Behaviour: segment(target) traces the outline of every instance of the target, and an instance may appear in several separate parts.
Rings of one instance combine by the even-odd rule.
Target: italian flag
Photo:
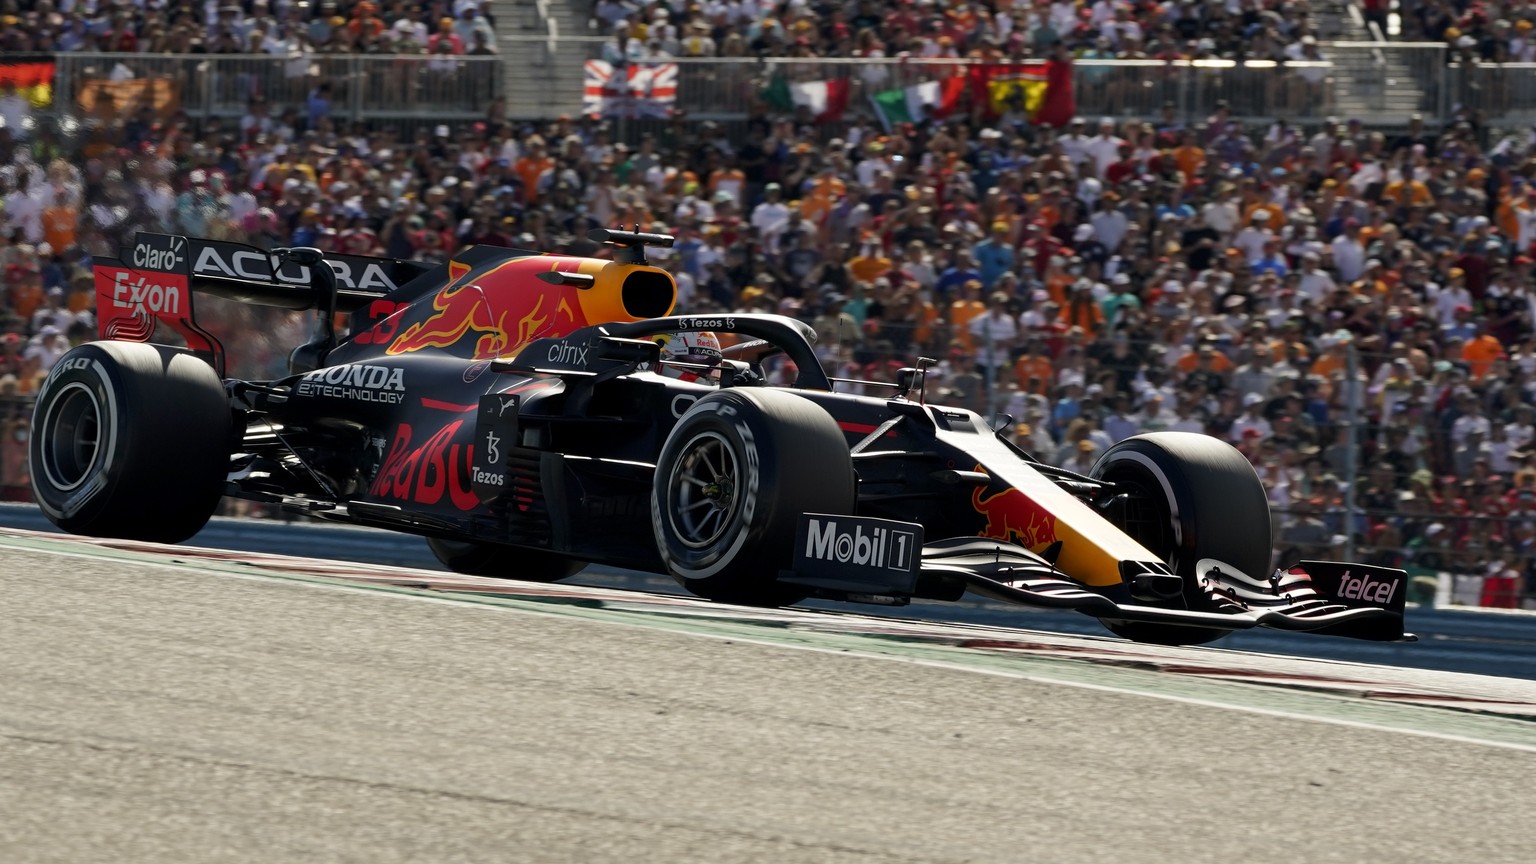
[[[804,82],[790,82],[779,72],[773,78],[762,94],[763,99],[780,110],[789,111],[804,107],[820,123],[839,120],[847,109],[850,95],[849,81],[844,79]]]
[[[849,81],[844,79],[797,83],[790,85],[793,104],[797,107],[805,107],[815,118],[817,122],[828,122],[840,119],[848,106],[849,98]]]
[[[962,75],[924,83],[902,89],[889,90],[874,94],[870,97],[874,108],[884,127],[888,132],[896,125],[904,123],[919,123],[929,119],[943,119],[955,111],[967,87],[967,77]]]

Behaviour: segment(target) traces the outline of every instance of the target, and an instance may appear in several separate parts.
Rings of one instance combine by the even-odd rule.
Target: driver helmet
[[[672,333],[662,339],[662,362],[659,370],[661,374],[687,381],[695,381],[709,374],[710,369],[721,361],[722,354],[719,340],[713,332],[706,331]]]

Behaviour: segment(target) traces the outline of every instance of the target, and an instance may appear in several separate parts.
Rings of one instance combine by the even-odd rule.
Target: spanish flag
[[[55,64],[51,62],[24,62],[22,63],[0,63],[0,88],[11,85],[36,108],[46,108],[52,104]]]
[[[971,67],[970,76],[973,96],[988,120],[1008,114],[1024,114],[1034,124],[1064,127],[1075,112],[1075,102],[1072,91],[1071,68],[1069,61],[1051,60],[1009,64],[984,64]]]

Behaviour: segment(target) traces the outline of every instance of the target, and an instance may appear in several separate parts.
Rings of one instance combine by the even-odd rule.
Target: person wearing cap
[[[1458,325],[1457,309],[1464,308],[1470,312],[1474,301],[1471,292],[1466,286],[1465,273],[1461,268],[1453,267],[1447,271],[1444,283],[1437,292],[1432,294],[1439,324],[1443,329]]]
[[[1120,148],[1126,141],[1115,134],[1115,120],[1110,117],[1103,117],[1098,124],[1098,133],[1090,138],[1085,145],[1086,153],[1094,161],[1095,175],[1102,178],[1109,167],[1120,158]]]
[[[1263,412],[1266,401],[1263,394],[1243,394],[1243,413],[1232,421],[1232,427],[1229,431],[1229,439],[1234,445],[1247,438],[1269,438],[1273,431],[1268,420],[1264,420]]]
[[[1089,218],[1095,237],[1102,242],[1109,255],[1117,254],[1130,228],[1130,219],[1120,207],[1117,195],[1106,194],[1099,199],[1096,212]]]
[[[18,386],[26,386],[24,371],[25,363],[22,353],[25,340],[21,334],[13,332],[9,332],[0,337],[0,376],[13,375],[22,383]]]
[[[474,46],[477,41],[477,35],[481,37],[488,43],[494,44],[495,36],[490,25],[474,3],[464,3],[459,9],[452,26],[455,34],[459,37],[461,44],[465,46]]]
[[[884,253],[882,245],[872,239],[860,244],[858,253],[847,261],[847,269],[859,282],[872,283],[877,279],[885,276],[893,270],[894,262]]]
[[[1474,381],[1481,382],[1487,377],[1495,361],[1506,357],[1503,344],[1489,332],[1489,323],[1485,318],[1479,318],[1474,323],[1474,335],[1463,343],[1460,357],[1467,364],[1470,376]]]
[[[1003,369],[1008,363],[1019,336],[1017,322],[1008,310],[1008,295],[994,291],[988,298],[985,312],[971,319],[965,326],[970,338],[969,343],[974,349],[976,371],[988,381],[997,382]]]
[[[50,324],[42,327],[28,342],[22,353],[23,357],[36,363],[38,369],[45,372],[50,371],[58,360],[73,347],[63,329]]]
[[[1364,244],[1361,238],[1360,223],[1351,216],[1343,221],[1342,231],[1330,244],[1333,265],[1340,281],[1345,284],[1351,284],[1359,279],[1363,271],[1366,258]]]
[[[1017,255],[1010,237],[1010,225],[1005,221],[1000,219],[992,223],[989,236],[973,248],[973,255],[978,264],[984,289],[991,289],[1003,273],[1014,269],[1017,263]]]
[[[789,207],[781,200],[782,188],[778,182],[770,182],[764,188],[764,199],[753,208],[749,221],[752,226],[757,229],[759,238],[769,243],[771,249],[778,250],[778,235],[788,224],[790,213]]]
[[[1270,211],[1266,209],[1255,209],[1248,218],[1247,223],[1238,232],[1230,244],[1243,254],[1245,266],[1251,268],[1263,258],[1268,244],[1278,239],[1276,235],[1269,227],[1271,216]]]

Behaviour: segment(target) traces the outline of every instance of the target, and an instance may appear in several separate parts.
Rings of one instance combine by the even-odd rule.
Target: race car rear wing
[[[324,261],[335,274],[336,291],[333,305],[307,264],[239,243],[141,232],[119,258],[97,256],[93,261],[97,303],[98,334],[103,339],[148,342],[159,323],[184,337],[189,348],[211,362],[222,377],[224,370],[224,349],[216,338],[196,323],[192,293],[202,293],[240,302],[293,310],[322,309],[331,306],[338,312],[353,313],[353,330],[367,328],[417,292],[420,279],[437,265],[388,258],[335,254],[326,255]]]

